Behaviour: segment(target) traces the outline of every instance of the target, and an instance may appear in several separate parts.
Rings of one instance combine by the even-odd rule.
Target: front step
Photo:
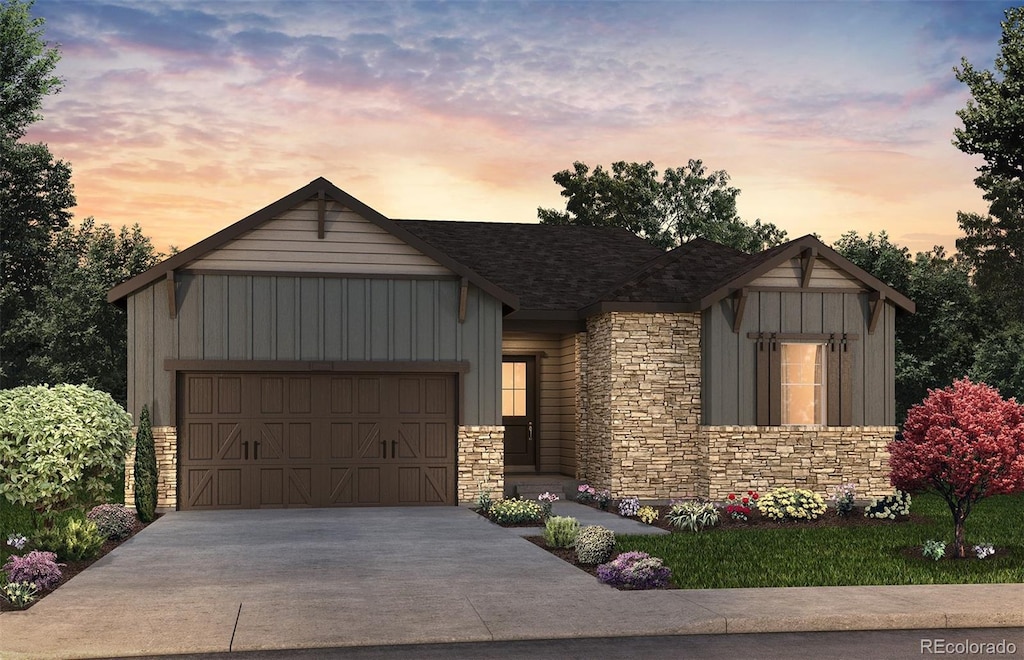
[[[513,484],[513,495],[523,499],[535,500],[546,491],[556,495],[562,500],[570,499],[575,496],[575,487],[574,482],[560,481],[554,481],[550,482],[539,482],[519,484]]]

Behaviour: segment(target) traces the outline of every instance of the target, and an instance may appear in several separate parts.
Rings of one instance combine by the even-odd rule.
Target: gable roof
[[[518,297],[483,277],[464,264],[423,240],[339,188],[323,177],[319,177],[301,188],[175,255],[168,258],[146,271],[112,288],[107,295],[108,302],[121,304],[128,295],[208,254],[245,233],[310,199],[322,195],[353,211],[363,218],[400,239],[499,300],[508,307],[514,309],[519,307]]]
[[[522,310],[569,311],[573,313],[653,259],[664,256],[664,251],[622,228],[513,223],[418,220],[396,220],[397,224],[413,233],[496,284],[518,295]]]

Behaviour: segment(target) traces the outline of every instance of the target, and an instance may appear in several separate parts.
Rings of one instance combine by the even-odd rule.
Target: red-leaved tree
[[[955,381],[951,387],[931,390],[923,402],[912,407],[908,412],[901,439],[889,444],[891,475],[891,484],[898,489],[910,491],[933,490],[944,498],[953,516],[954,530],[954,552],[957,557],[965,557],[964,524],[974,504],[989,495],[1024,492],[1024,407],[1012,399],[1004,400],[994,387],[964,379]]]

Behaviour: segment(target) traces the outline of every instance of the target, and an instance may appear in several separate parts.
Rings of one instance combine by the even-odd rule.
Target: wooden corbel
[[[166,275],[165,284],[167,296],[169,314],[169,318],[174,319],[176,318],[177,311],[176,298],[176,282],[174,270],[169,270]]]
[[[460,324],[465,322],[468,300],[468,280],[464,277],[463,277],[460,284],[459,304],[458,315]]]
[[[884,294],[877,291],[869,293],[870,317],[868,325],[868,334],[874,334],[884,306],[885,300]]]
[[[317,205],[318,239],[325,239],[325,216],[326,204],[325,191],[321,189],[318,191],[317,200]]]
[[[809,288],[814,266],[817,256],[817,249],[812,247],[805,249],[802,254],[802,275],[801,288]]]
[[[748,289],[744,287],[737,290],[733,295],[734,301],[733,310],[734,308],[733,332],[738,333],[742,324],[746,304],[748,297]]]

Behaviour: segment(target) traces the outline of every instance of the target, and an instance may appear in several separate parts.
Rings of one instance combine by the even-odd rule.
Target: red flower
[[[749,489],[747,495],[754,495],[755,493],[754,491],[750,490]]]
[[[728,499],[731,500],[735,500],[736,496],[733,492],[728,495]]]
[[[745,497],[743,498],[742,499],[742,503],[745,505],[749,503],[749,498]]]

